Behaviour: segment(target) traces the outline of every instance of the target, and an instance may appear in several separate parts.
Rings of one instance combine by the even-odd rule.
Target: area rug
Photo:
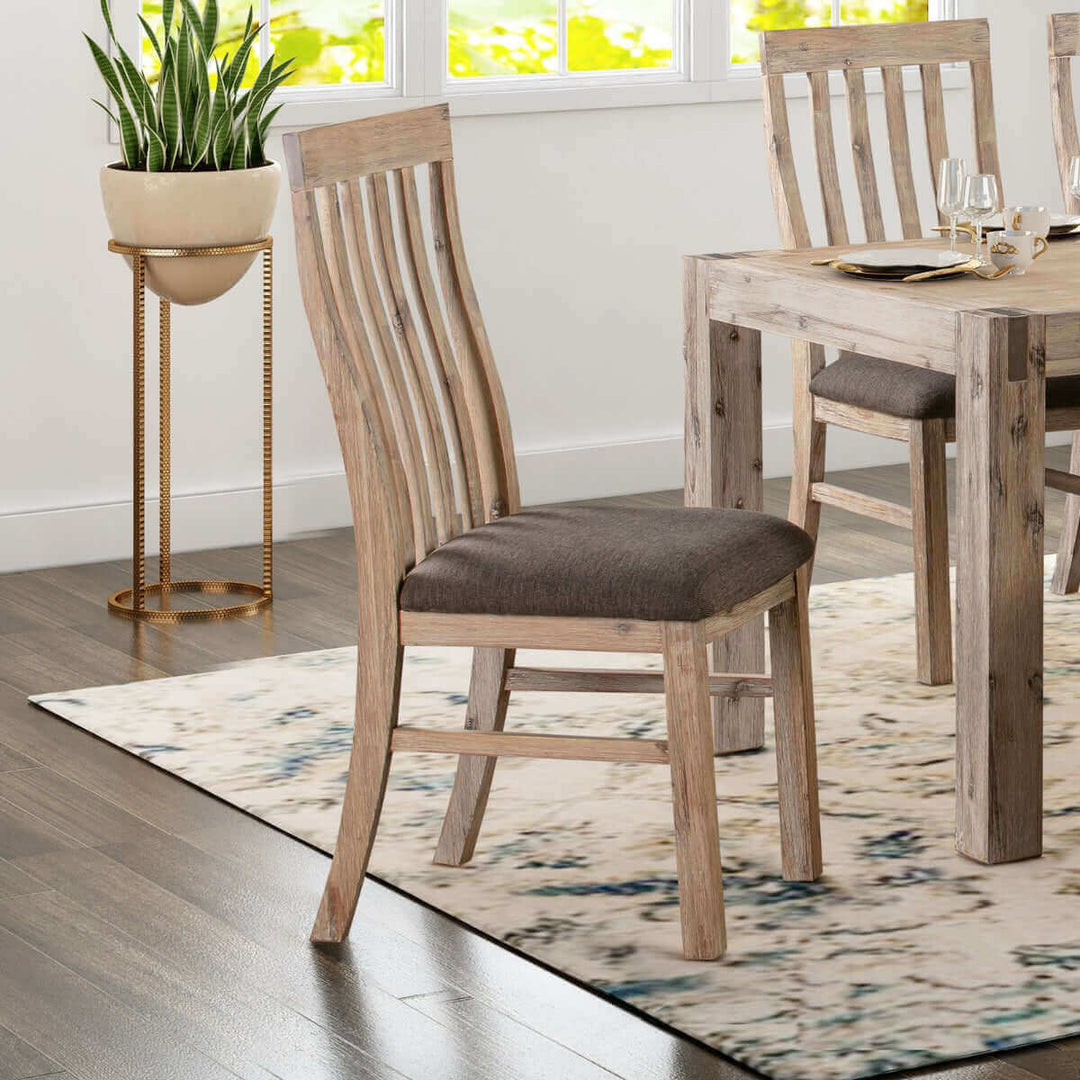
[[[501,760],[475,859],[467,869],[436,868],[430,861],[453,778],[454,758],[411,754],[396,757],[371,868],[378,876],[522,951],[778,1080],[846,1080],[1080,1034],[1080,600],[1046,597],[1046,855],[1038,861],[986,869],[953,852],[954,726],[952,687],[926,688],[914,683],[913,579],[908,576],[827,585],[812,591],[812,623],[826,875],[816,884],[786,884],[780,874],[774,753],[770,751],[716,760],[730,951],[721,963],[688,963],[681,958],[668,772],[650,765]],[[328,851],[335,840],[351,738],[355,651],[341,649],[247,661],[201,675],[39,696],[36,703]],[[519,694],[513,698],[508,725],[543,731],[663,737],[663,696]],[[403,722],[455,726],[462,722],[470,659],[465,650],[410,649],[404,675]],[[587,666],[596,656],[521,653],[518,663]],[[602,657],[603,664],[658,668],[658,658]]]

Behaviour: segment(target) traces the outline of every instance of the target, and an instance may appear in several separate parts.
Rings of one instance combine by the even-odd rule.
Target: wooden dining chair
[[[1072,59],[1080,55],[1080,13],[1069,12],[1048,15],[1051,115],[1063,200],[1068,214],[1080,214],[1080,198],[1069,191],[1069,169],[1071,160],[1080,154],[1080,137],[1073,91]],[[1048,476],[1047,483],[1068,492],[1062,530],[1051,588],[1058,595],[1080,591],[1080,492],[1059,473],[1057,477]],[[1073,432],[1069,472],[1074,480],[1080,472],[1080,432]]]
[[[822,503],[912,529],[914,550],[918,681],[933,685],[952,682],[951,615],[945,446],[955,440],[956,385],[954,376],[846,351],[826,367],[824,347],[800,340],[793,343],[794,457],[789,517],[816,539]],[[783,245],[790,250],[813,246],[801,195],[791,140],[785,75],[804,74],[808,77],[812,129],[828,245],[851,243],[839,176],[831,106],[830,71],[842,71],[852,156],[866,242],[884,242],[887,235],[872,144],[866,81],[866,69],[880,69],[890,155],[902,239],[924,236],[917,200],[904,87],[904,67],[917,65],[921,74],[922,107],[931,175],[936,192],[938,163],[949,155],[941,75],[942,65],[965,64],[970,69],[975,164],[978,171],[1000,177],[991,75],[989,23],[984,18],[956,21],[775,31],[761,34],[766,140],[773,196]],[[826,430],[831,425],[909,443],[911,506],[904,506],[824,482]],[[1080,426],[1080,379],[1066,377],[1047,380],[1046,431],[1072,430]]]
[[[302,293],[338,427],[355,524],[359,595],[358,671],[355,731],[338,841],[312,937],[318,942],[340,942],[349,931],[379,818],[392,753],[405,750],[461,755],[435,861],[460,866],[472,856],[498,756],[663,764],[670,768],[684,954],[690,959],[722,956],[725,938],[710,696],[742,692],[774,696],[783,875],[790,880],[816,880],[821,869],[811,671],[805,598],[794,577],[813,552],[806,532],[775,517],[734,510],[579,508],[522,511],[506,405],[465,259],[456,203],[448,108],[441,105],[285,135]],[[528,689],[665,693],[667,739],[628,739],[503,732],[510,691]],[[464,732],[397,725],[403,650],[408,645],[470,646],[475,650]],[[768,610],[774,674],[709,674],[706,644]],[[517,648],[663,653],[664,673],[536,669],[514,666]]]

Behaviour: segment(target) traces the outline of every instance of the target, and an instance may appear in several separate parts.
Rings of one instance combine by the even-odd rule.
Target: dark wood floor
[[[736,1080],[752,1075],[709,1051],[653,1026],[385,887],[369,883],[347,945],[315,950],[305,940],[327,867],[326,857],[148,765],[26,704],[27,694],[200,671],[223,661],[345,644],[355,640],[351,537],[340,531],[277,546],[277,597],[271,613],[253,619],[173,628],[136,627],[105,614],[102,597],[125,583],[127,566],[113,563],[0,576],[0,1080],[48,1076],[73,1080],[154,1080],[408,1078],[415,1080]],[[908,533],[826,509],[817,567],[819,581],[910,570]],[[955,1080],[1080,1079],[1080,1039],[923,1074]],[[258,563],[252,552],[231,550],[180,558],[178,569],[192,576],[247,576]],[[875,494],[905,500],[906,470],[886,468],[844,478]],[[768,483],[768,507],[783,513],[787,485]],[[1048,545],[1055,542],[1061,500],[1048,497]],[[669,504],[679,499],[672,493],[633,500]]]

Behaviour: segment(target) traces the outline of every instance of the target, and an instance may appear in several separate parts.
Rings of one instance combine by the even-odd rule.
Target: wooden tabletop
[[[993,281],[966,274],[961,277],[914,283],[883,281],[849,275],[826,266],[814,266],[811,262],[861,249],[857,246],[696,256],[709,264],[709,318],[952,373],[955,369],[957,316],[966,312],[1007,309],[1047,317],[1047,376],[1080,373],[1080,237],[1051,241],[1050,250],[1022,276],[1010,275]],[[915,247],[947,249],[948,240],[922,239],[864,247],[902,249]]]

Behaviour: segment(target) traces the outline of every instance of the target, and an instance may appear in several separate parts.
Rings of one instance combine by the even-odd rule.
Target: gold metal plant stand
[[[133,587],[121,590],[108,599],[109,611],[134,620],[166,624],[250,615],[271,602],[272,591],[272,237],[254,243],[217,247],[156,249],[125,245],[111,239],[108,250],[132,258],[133,284],[133,423],[134,431],[133,504]],[[145,290],[147,258],[215,257],[263,252],[263,533],[262,584],[222,580],[171,580],[171,462],[170,439],[171,382],[171,303],[162,297],[160,304],[160,581],[147,583],[145,579],[145,365]],[[228,606],[169,609],[170,596],[179,593],[252,595],[256,599]],[[147,607],[147,597],[160,597],[160,607]]]

